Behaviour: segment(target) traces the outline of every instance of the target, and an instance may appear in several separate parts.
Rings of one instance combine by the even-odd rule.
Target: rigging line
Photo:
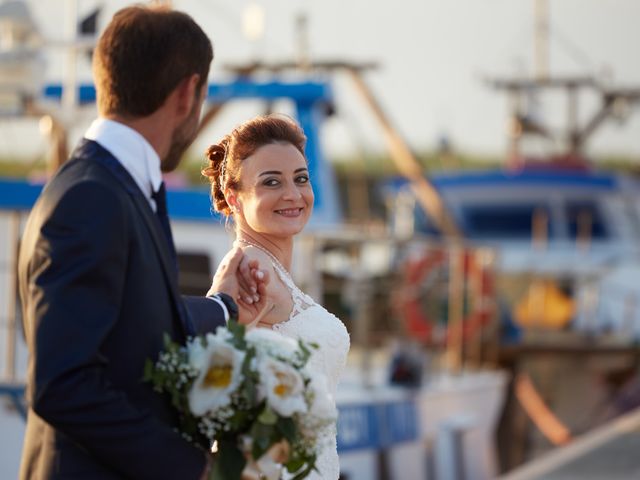
[[[551,38],[557,42],[577,65],[590,72],[594,72],[593,62],[586,51],[580,47],[568,36],[563,34],[557,26],[558,25],[550,23],[549,31]]]
[[[357,156],[362,159],[366,159],[367,155],[367,148],[364,146],[368,143],[363,130],[360,126],[360,122],[356,118],[351,109],[346,109],[336,108],[337,118],[342,118],[343,123],[346,127],[353,139],[353,144],[356,150]]]
[[[525,73],[527,66],[526,58],[527,54],[523,52],[528,52],[530,48],[529,43],[531,35],[529,31],[529,19],[526,24],[522,19],[516,34],[511,36],[509,41],[500,42],[500,46],[495,49],[495,58],[499,60],[501,64],[506,64],[508,68],[512,70],[515,75],[521,75]]]

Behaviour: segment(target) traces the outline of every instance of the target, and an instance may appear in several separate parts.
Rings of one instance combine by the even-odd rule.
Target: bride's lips
[[[283,209],[275,210],[275,213],[279,214],[286,217],[297,217],[301,215],[303,210],[303,208],[291,208],[287,209]]]

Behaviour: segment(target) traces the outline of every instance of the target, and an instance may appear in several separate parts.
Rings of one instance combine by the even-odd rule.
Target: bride
[[[315,351],[309,362],[310,367],[326,374],[329,390],[334,396],[340,374],[344,367],[350,344],[348,332],[342,322],[298,288],[290,275],[294,237],[307,224],[313,209],[314,196],[304,151],[306,138],[301,128],[290,118],[277,115],[269,115],[252,119],[236,128],[218,143],[210,146],[207,151],[208,165],[202,172],[210,181],[213,208],[234,221],[237,246],[242,248],[249,260],[258,260],[272,279],[266,287],[267,303],[274,306],[259,322],[258,327],[271,328],[285,336],[317,343],[320,348]],[[334,434],[330,447],[325,448],[317,460],[318,476],[315,472],[308,478],[330,480],[339,478],[339,464]],[[245,296],[238,301],[251,303],[253,299]]]

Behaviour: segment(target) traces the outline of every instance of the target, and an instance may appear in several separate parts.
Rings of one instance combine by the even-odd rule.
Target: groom
[[[198,25],[185,14],[158,7],[135,6],[118,11],[101,37],[93,57],[99,114],[70,160],[45,187],[26,224],[19,259],[19,281],[23,307],[24,329],[30,353],[27,392],[29,411],[20,474],[20,479],[199,479],[207,475],[208,457],[176,433],[178,418],[169,400],[141,381],[145,359],[156,359],[163,346],[164,333],[182,342],[187,336],[216,329],[237,307],[233,301],[239,293],[239,281],[252,281],[238,273],[243,254],[237,252],[216,275],[212,290],[226,292],[211,297],[183,299],[178,293],[176,257],[168,221],[161,171],[172,171],[195,136],[213,53],[210,41]],[[242,310],[240,316],[256,313]]]

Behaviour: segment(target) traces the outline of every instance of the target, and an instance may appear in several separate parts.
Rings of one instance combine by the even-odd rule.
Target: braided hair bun
[[[214,210],[228,216],[231,214],[231,209],[226,200],[224,195],[225,185],[225,164],[227,160],[227,151],[230,137],[226,136],[220,143],[211,145],[205,152],[208,164],[202,171],[202,175],[209,178],[211,185],[211,190],[212,206]]]

